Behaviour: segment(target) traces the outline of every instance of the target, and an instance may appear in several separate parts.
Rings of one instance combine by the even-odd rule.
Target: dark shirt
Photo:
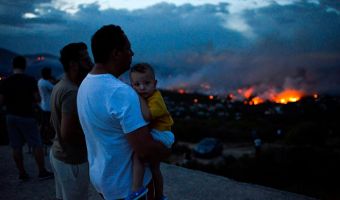
[[[65,163],[72,164],[81,164],[87,162],[87,151],[86,146],[85,137],[80,124],[79,121],[75,127],[79,127],[73,130],[73,137],[77,137],[78,144],[61,137],[61,130],[62,114],[73,115],[78,116],[77,111],[77,98],[78,86],[71,82],[67,77],[63,77],[58,84],[55,85],[52,91],[51,98],[51,121],[55,131],[56,135],[53,142],[52,151],[54,157],[61,161]]]
[[[10,114],[25,117],[34,117],[34,111],[35,101],[34,94],[38,92],[37,81],[32,77],[25,74],[13,74],[3,81],[1,82],[0,87],[0,92],[4,97],[4,104],[6,107],[7,113]]]

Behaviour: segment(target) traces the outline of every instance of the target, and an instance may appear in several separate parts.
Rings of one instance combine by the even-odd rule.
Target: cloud
[[[133,49],[135,53],[134,62],[150,62],[156,69],[161,87],[178,87],[183,85],[194,90],[205,90],[201,83],[211,84],[211,90],[216,93],[256,85],[259,91],[264,91],[269,87],[282,88],[295,86],[310,91],[316,88],[321,91],[340,91],[338,78],[340,74],[339,70],[340,40],[340,16],[335,12],[327,12],[327,8],[339,9],[337,4],[332,1],[269,1],[253,1],[257,3],[232,8],[232,3],[203,4],[198,6],[187,4],[180,4],[161,3],[142,9],[133,10],[123,9],[102,9],[98,3],[79,5],[77,13],[71,14],[56,8],[44,0],[41,4],[37,1],[30,5],[22,1],[20,5],[5,3],[1,4],[0,9],[9,9],[10,5],[19,8],[1,15],[6,17],[0,19],[0,30],[1,46],[20,53],[46,52],[57,55],[61,47],[70,42],[83,41],[89,45],[92,34],[101,26],[107,24],[120,24],[131,41]],[[26,15],[32,17],[22,18]]]

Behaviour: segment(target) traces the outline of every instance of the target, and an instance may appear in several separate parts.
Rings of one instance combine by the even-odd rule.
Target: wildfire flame
[[[251,105],[258,105],[265,102],[265,101],[269,101],[281,104],[286,104],[292,102],[296,102],[298,101],[307,94],[303,91],[298,89],[287,88],[282,91],[278,91],[274,89],[269,89],[265,91],[260,92],[255,86],[244,88],[240,88],[235,91],[233,91],[225,97],[230,101],[243,101],[244,104]],[[176,89],[179,94],[185,94],[191,91],[184,86]],[[206,83],[202,83],[200,86],[205,89],[209,91],[211,89],[210,85]],[[316,93],[315,93],[311,95],[317,100],[320,96]],[[209,100],[214,100],[215,96],[211,95],[207,95]],[[198,99],[194,99],[192,103],[198,103]]]
[[[265,101],[261,98],[259,97],[255,97],[252,99],[251,100],[249,104],[252,105],[257,105],[262,103]]]
[[[254,88],[252,87],[244,89],[238,89],[237,92],[245,98],[248,99],[251,97],[254,91]]]
[[[277,103],[286,104],[290,102],[295,102],[299,101],[304,94],[303,92],[298,90],[292,89],[288,89],[276,94],[274,94],[271,100]]]
[[[186,93],[184,89],[178,89],[178,93],[183,94],[185,94]]]

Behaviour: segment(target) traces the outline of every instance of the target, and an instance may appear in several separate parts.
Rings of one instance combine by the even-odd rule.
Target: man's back
[[[45,111],[50,111],[50,97],[52,92],[53,86],[53,84],[49,81],[41,78],[38,82],[38,85],[39,91],[41,98],[41,105],[40,105],[42,110]]]
[[[38,92],[37,83],[35,79],[25,74],[13,74],[5,80],[1,86],[0,92],[5,96],[5,104],[7,108],[7,112],[10,114],[27,117],[30,117],[34,115],[34,111],[33,107],[35,102],[34,92]]]
[[[51,96],[51,121],[53,125],[56,135],[52,148],[53,155],[58,159],[66,163],[75,164],[79,164],[87,162],[87,156],[85,142],[81,142],[77,145],[72,144],[71,142],[61,136],[62,135],[61,131],[62,117],[63,113],[67,113],[69,115],[73,115],[77,116],[76,105],[76,99],[78,87],[67,78],[63,77],[61,81],[54,87]],[[72,131],[73,137],[77,137],[77,141],[85,141],[79,122],[77,120],[77,123]],[[75,132],[82,132],[78,136]]]
[[[89,74],[84,80],[81,85],[78,92],[77,102],[79,118],[83,128],[87,145],[91,179],[93,184],[98,191],[104,194],[111,194],[114,199],[124,198],[129,194],[132,183],[132,150],[126,138],[126,134],[134,130],[146,125],[141,112],[137,95],[132,88],[123,83],[113,76],[109,74],[93,75]],[[149,182],[151,176],[148,170],[145,175],[145,183]]]

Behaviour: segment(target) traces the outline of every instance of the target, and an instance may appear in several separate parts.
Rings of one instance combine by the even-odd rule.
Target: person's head
[[[137,92],[139,94],[143,97],[146,98],[150,97],[155,91],[156,89],[157,81],[155,78],[155,74],[153,69],[149,64],[145,63],[138,63],[133,66],[130,70],[130,81],[132,86]]]
[[[90,57],[88,53],[86,44],[82,42],[78,42],[80,43],[71,43],[63,47],[60,51],[60,62],[62,63],[64,71],[66,74],[74,76],[80,82],[84,79],[88,72],[92,69],[93,65],[93,64]]]
[[[47,80],[51,78],[52,76],[52,71],[50,67],[45,67],[41,69],[41,75],[43,79]]]
[[[98,30],[95,33],[92,37],[91,42],[91,47],[95,63],[98,64],[108,65],[116,67],[116,71],[120,72],[122,74],[130,68],[132,56],[134,55],[133,51],[131,50],[131,46],[129,41],[123,30],[122,30],[120,26],[112,25],[107,25],[102,27]]]
[[[21,56],[17,56],[15,57],[14,57],[12,61],[12,65],[13,69],[17,69],[24,70],[26,69],[26,61],[25,57]]]

